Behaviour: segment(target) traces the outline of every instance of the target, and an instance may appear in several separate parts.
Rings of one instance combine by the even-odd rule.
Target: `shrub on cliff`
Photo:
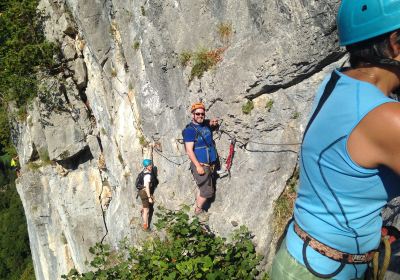
[[[111,252],[108,245],[96,244],[90,251],[95,256],[91,264],[94,271],[83,273],[73,270],[62,278],[71,280],[82,279],[88,280],[93,279],[198,279],[255,279],[261,272],[256,268],[262,258],[255,251],[250,232],[243,226],[236,230],[230,240],[215,235],[201,224],[197,218],[190,218],[187,212],[189,207],[184,207],[181,211],[172,211],[163,209],[157,214],[159,218],[155,226],[166,234],[162,237],[154,236],[139,247],[130,247],[123,241],[119,253]]]

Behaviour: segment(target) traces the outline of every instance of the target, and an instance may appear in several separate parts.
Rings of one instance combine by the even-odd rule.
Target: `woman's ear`
[[[400,32],[396,31],[396,32],[391,33],[389,37],[389,41],[390,47],[393,57],[397,57],[400,56]]]

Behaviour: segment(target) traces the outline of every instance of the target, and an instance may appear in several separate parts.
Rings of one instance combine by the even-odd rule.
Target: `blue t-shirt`
[[[348,153],[347,146],[348,139],[352,131],[369,112],[382,104],[395,101],[389,98],[372,84],[354,79],[339,72],[335,71],[340,77],[334,89],[317,115],[306,134],[301,148],[300,161],[300,183],[294,211],[294,218],[301,228],[316,239],[338,250],[352,254],[363,254],[378,247],[380,240],[380,232],[382,224],[381,211],[387,202],[389,195],[388,189],[398,187],[399,177],[395,176],[386,170],[376,169],[368,169],[360,166],[353,161]],[[327,258],[308,246],[307,251],[307,259],[313,269],[319,273],[326,274],[332,273],[339,267],[339,263]],[[303,242],[293,230],[292,224],[287,233],[286,243],[289,253],[299,262],[304,264],[302,253]],[[366,270],[366,264],[353,265],[349,263],[334,279],[347,279],[360,278]],[[314,110],[327,83],[326,78],[316,97]]]
[[[201,163],[205,163],[209,164],[215,162],[217,158],[216,150],[213,141],[212,136],[212,132],[209,126],[205,124],[198,124],[190,123],[183,131],[183,138],[184,142],[194,142],[194,152],[198,161]]]

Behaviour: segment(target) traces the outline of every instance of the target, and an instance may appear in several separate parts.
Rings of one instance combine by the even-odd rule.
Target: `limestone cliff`
[[[238,224],[245,224],[254,233],[259,252],[268,260],[274,253],[273,206],[296,167],[299,143],[314,92],[326,72],[342,63],[343,50],[338,48],[334,17],[340,0],[284,0],[264,1],[246,0],[213,1],[205,0],[194,1],[171,0],[138,1],[106,0],[87,1],[69,0],[42,0],[38,8],[46,19],[45,30],[48,39],[60,44],[63,55],[59,74],[43,78],[41,94],[33,103],[26,121],[14,123],[13,130],[22,167],[18,188],[26,212],[32,252],[37,279],[57,279],[74,267],[81,271],[88,269],[85,261],[90,259],[89,247],[102,240],[116,248],[119,241],[125,237],[134,242],[141,238],[139,204],[133,184],[143,158],[149,151],[148,143],[156,143],[153,156],[160,182],[155,192],[156,203],[173,209],[184,203],[192,205],[196,188],[188,168],[188,161],[180,141],[182,129],[189,120],[188,106],[194,101],[203,100],[208,108],[207,116],[221,118],[223,133],[216,135],[216,143],[223,166],[228,153],[230,137],[235,137],[237,144],[230,177],[220,178],[217,182],[216,196],[210,208],[210,227],[225,236]],[[216,64],[203,74],[193,71],[196,61],[183,61],[184,55],[203,52],[216,58]],[[242,107],[251,99],[254,109],[246,111]]]

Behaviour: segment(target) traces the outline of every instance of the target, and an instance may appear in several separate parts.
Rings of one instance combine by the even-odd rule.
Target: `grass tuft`
[[[217,28],[217,31],[221,41],[224,44],[229,44],[229,42],[233,32],[233,28],[231,23],[220,23]]]
[[[297,195],[296,188],[298,184],[299,178],[299,171],[297,167],[292,176],[288,181],[284,191],[280,196],[275,202],[273,216],[274,214],[274,231],[279,237],[283,232],[288,221],[291,217],[293,212],[294,204]]]
[[[242,112],[245,114],[250,114],[251,112],[254,108],[254,104],[252,100],[248,100],[242,107]]]

